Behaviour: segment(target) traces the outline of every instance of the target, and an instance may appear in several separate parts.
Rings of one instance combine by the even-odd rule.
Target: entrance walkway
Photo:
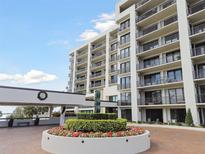
[[[151,138],[152,146],[150,150],[142,154],[184,154],[182,153],[191,154],[200,154],[204,153],[205,149],[205,133],[203,132],[194,131],[186,130],[171,129],[163,128],[155,128],[149,127],[148,130],[151,131]],[[4,128],[0,129],[0,149],[1,149],[0,153],[3,154],[49,154],[42,150],[40,145],[41,143],[41,132],[53,126],[45,126],[43,127],[34,127],[12,128]]]

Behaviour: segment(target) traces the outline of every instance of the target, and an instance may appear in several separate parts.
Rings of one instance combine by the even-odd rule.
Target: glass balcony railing
[[[137,65],[137,70],[149,68],[151,67],[158,66],[171,63],[176,61],[181,60],[180,54],[179,56],[177,56],[173,59],[172,60],[168,60],[165,56],[165,58],[159,58],[152,61],[150,61],[150,63],[141,62],[138,64]]]
[[[94,59],[102,56],[105,55],[105,52],[100,52],[92,55],[92,59]]]
[[[91,89],[92,88],[100,87],[105,85],[104,82],[98,82],[100,83],[95,83],[90,85]]]
[[[119,100],[118,102],[118,106],[131,106],[131,100]]]
[[[105,72],[101,72],[99,73],[91,74],[91,78],[93,78],[103,76],[105,75]]]
[[[82,77],[80,78],[75,79],[78,81],[81,81],[86,80],[86,77]]]
[[[101,62],[99,63],[95,63],[91,64],[91,68],[93,68],[100,67],[105,65],[105,62]]]
[[[199,71],[195,72],[195,79],[200,79],[205,78],[205,70],[197,70]]]
[[[95,45],[92,46],[91,50],[95,50],[102,47],[105,47],[105,42]]]
[[[205,31],[205,22],[202,23],[194,26],[193,25],[192,34],[197,34]]]
[[[142,87],[149,86],[158,85],[162,84],[173,83],[182,81],[182,77],[178,77],[178,79],[176,78],[164,78],[153,80],[155,79],[151,80],[150,78],[150,81],[138,81],[137,83],[138,87]]]
[[[205,44],[200,46],[193,48],[192,52],[193,50],[193,56],[195,56],[204,55],[205,53]]]
[[[157,13],[158,12],[163,11],[161,10],[165,9],[170,6],[176,2],[176,0],[169,0],[160,5],[156,7],[155,7],[148,11],[138,17],[137,22],[141,21]]]
[[[205,103],[205,93],[199,93],[201,94],[197,94],[197,103]]]
[[[205,9],[205,1],[202,1],[198,3],[192,6],[191,6],[189,10],[190,10],[190,14],[193,14],[202,10]]]

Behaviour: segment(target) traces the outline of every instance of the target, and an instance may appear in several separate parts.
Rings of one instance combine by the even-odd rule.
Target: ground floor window
[[[201,125],[205,125],[205,108],[201,108],[199,109],[199,113],[200,121]]]
[[[128,121],[132,121],[132,117],[131,112],[132,114],[131,109],[122,109],[121,114],[122,114],[122,118],[124,118],[128,120]]]
[[[147,122],[163,122],[163,114],[162,109],[147,109],[146,112],[146,118]]]
[[[185,122],[186,110],[184,109],[172,109],[170,110],[171,116],[172,123],[173,122],[180,122],[184,123]]]

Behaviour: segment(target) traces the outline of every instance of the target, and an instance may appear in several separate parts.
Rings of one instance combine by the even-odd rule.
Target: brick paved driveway
[[[151,131],[151,135],[152,147],[149,151],[142,153],[145,154],[204,154],[205,152],[205,133],[203,132],[199,132],[183,130],[170,129],[160,128],[146,128]],[[10,129],[6,128],[0,129],[0,154],[48,154],[42,150],[41,149],[40,145],[41,139],[41,135],[42,131],[49,128],[49,126],[45,127],[34,127],[14,128]]]

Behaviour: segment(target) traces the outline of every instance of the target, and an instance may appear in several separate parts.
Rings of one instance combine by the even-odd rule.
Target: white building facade
[[[165,123],[172,122],[184,122],[187,109],[191,110],[195,125],[205,124],[205,17],[205,0],[125,0],[120,2],[116,6],[116,20],[117,26],[93,39],[82,46],[74,50],[70,55],[70,59],[71,63],[70,68],[69,83],[70,91],[84,93],[87,98],[94,98],[94,90],[101,90],[102,100],[118,101],[118,115],[133,121],[152,122],[160,121]]]

